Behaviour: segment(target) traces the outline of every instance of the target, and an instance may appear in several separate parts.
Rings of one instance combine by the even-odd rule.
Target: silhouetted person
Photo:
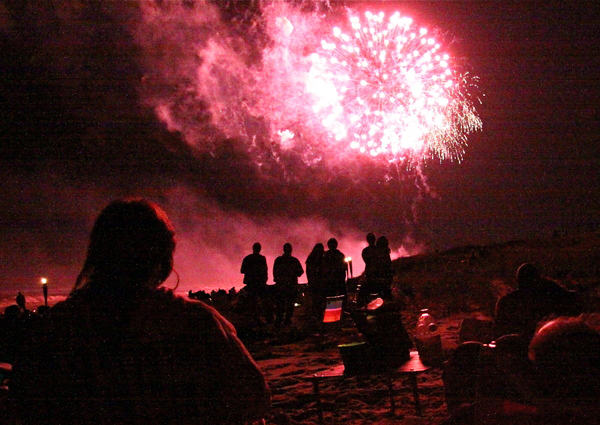
[[[381,236],[376,240],[374,260],[373,271],[376,293],[380,294],[385,300],[389,300],[392,298],[391,285],[393,276],[391,256],[390,255],[391,251],[389,247],[389,242],[385,236]]]
[[[19,291],[16,297],[16,304],[18,305],[22,312],[26,311],[26,300],[24,295],[20,292]]]
[[[270,397],[263,375],[237,336],[234,327],[215,310],[199,301],[188,301],[174,295],[172,291],[158,288],[171,275],[175,245],[174,232],[165,213],[151,202],[136,199],[114,201],[102,211],[92,230],[87,257],[73,289],[66,300],[52,307],[41,328],[33,330],[26,349],[15,365],[11,391],[15,397],[18,413],[23,424],[239,424],[264,416]]]
[[[286,243],[283,248],[283,255],[276,258],[274,263],[273,276],[275,283],[275,293],[276,299],[275,303],[276,313],[276,325],[290,325],[293,317],[295,304],[298,296],[298,278],[305,272],[300,262],[297,258],[292,256],[292,244]]]
[[[322,243],[317,243],[307,258],[306,263],[306,272],[308,288],[310,296],[310,314],[313,318],[317,318],[324,312],[324,293],[322,273],[322,267],[324,251],[324,247]]]
[[[347,264],[345,261],[345,255],[337,249],[338,245],[338,241],[334,238],[330,238],[327,243],[328,249],[323,256],[323,263],[322,267],[324,290],[326,296],[346,295],[346,288],[345,284],[346,278]]]
[[[600,396],[600,335],[598,328],[587,323],[584,317],[559,317],[544,324],[535,333],[524,356],[529,361],[524,368],[504,368],[504,376],[513,384],[514,392],[519,395],[519,399],[508,398],[501,394],[495,398],[480,397],[473,403],[457,409],[446,425],[460,425],[464,424],[481,425],[511,424],[522,425],[583,425],[598,424],[600,420],[600,410],[598,403]]]
[[[358,329],[368,344],[370,351],[371,364],[372,370],[393,370],[399,366],[410,358],[410,350],[413,345],[409,335],[406,330],[403,323],[401,310],[398,304],[392,301],[386,301],[380,306],[368,310],[368,314],[363,310],[356,310],[350,313]]]
[[[260,254],[261,248],[260,243],[254,243],[252,248],[253,253],[244,258],[241,267],[241,273],[244,274],[244,282],[246,291],[248,304],[256,318],[262,315],[269,324],[273,321],[271,303],[267,289],[268,270],[266,258]],[[262,314],[258,313],[262,310]]]
[[[595,405],[597,410],[600,397],[600,334],[599,323],[595,323],[596,329],[587,323],[583,316],[577,317],[567,317],[563,316],[545,323],[535,334],[529,346],[529,357],[533,364],[533,390],[536,396],[548,399],[560,400],[565,404],[575,401],[590,405]]]
[[[12,320],[17,318],[21,316],[22,311],[20,307],[16,304],[15,304],[7,306],[4,310],[4,314],[3,318],[6,319]]]
[[[4,314],[0,316],[0,362],[4,362],[14,364],[15,359],[19,356],[20,348],[22,343],[24,330],[27,322],[28,316],[17,304],[13,304],[4,308]]]
[[[376,236],[372,233],[368,233],[366,236],[368,246],[363,249],[361,255],[365,265],[364,273],[365,277],[364,283],[361,286],[358,295],[358,305],[364,305],[368,303],[370,299],[370,295],[378,292],[377,288],[375,272],[375,259],[377,254],[376,241]]]
[[[50,310],[50,307],[46,305],[40,305],[35,311],[36,314],[42,317],[43,317],[47,316]]]
[[[254,243],[252,247],[252,253],[244,258],[241,267],[241,273],[244,274],[244,278],[243,283],[248,287],[254,287],[264,285],[266,285],[268,278],[268,271],[266,259],[264,256],[260,254],[261,248],[260,243]]]
[[[500,298],[496,304],[494,328],[494,334],[496,338],[508,334],[520,334],[528,340],[532,337],[539,322],[550,315],[558,316],[563,315],[576,315],[581,312],[576,298],[576,294],[565,289],[556,283],[541,276],[536,266],[531,263],[525,263],[518,268],[517,273],[518,289]]]

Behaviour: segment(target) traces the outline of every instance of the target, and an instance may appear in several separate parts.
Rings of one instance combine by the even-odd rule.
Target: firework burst
[[[376,15],[367,11],[365,24],[356,16],[350,16],[351,33],[347,33],[336,27],[330,40],[322,40],[320,50],[311,56],[312,65],[307,83],[307,90],[314,97],[313,112],[320,117],[321,123],[332,138],[339,142],[346,142],[350,148],[364,154],[393,161],[416,161],[433,157],[441,159],[461,160],[468,134],[481,129],[482,124],[476,112],[470,91],[473,81],[467,74],[461,75],[453,70],[450,56],[442,51],[440,44],[423,28],[415,29],[412,20],[395,12],[386,23],[382,12]]]

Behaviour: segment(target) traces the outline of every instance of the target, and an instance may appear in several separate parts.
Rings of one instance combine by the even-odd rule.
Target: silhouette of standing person
[[[113,201],[102,211],[93,228],[85,263],[68,298],[51,308],[46,318],[33,327],[22,354],[15,363],[11,391],[22,424],[211,424],[240,424],[263,417],[270,403],[270,395],[262,373],[238,337],[233,326],[214,309],[199,301],[190,301],[174,295],[172,290],[158,288],[172,272],[175,235],[166,214],[155,204],[139,199]]]
[[[276,258],[273,270],[273,276],[275,283],[276,303],[276,325],[291,325],[295,305],[298,295],[298,278],[304,274],[304,270],[300,262],[297,258],[292,256],[292,244],[286,243],[283,248],[283,255]]]
[[[338,241],[334,238],[330,238],[327,243],[328,249],[323,256],[323,267],[322,265],[323,274],[324,292],[326,297],[340,295],[346,295],[346,287],[345,282],[346,278],[347,264],[345,261],[345,255],[337,249],[338,245]]]
[[[260,316],[259,312],[262,308],[262,313],[267,323],[271,323],[273,319],[267,292],[268,269],[266,259],[263,255],[260,254],[261,246],[258,242],[252,246],[253,253],[248,255],[243,259],[240,272],[244,275],[243,283],[244,283],[248,298],[248,305],[257,320]]]
[[[324,247],[322,243],[317,243],[307,258],[306,263],[306,271],[308,288],[310,295],[310,315],[314,318],[318,318],[324,309],[324,303],[322,273],[322,267],[324,251]]]
[[[385,236],[381,236],[376,240],[374,262],[373,266],[375,285],[375,289],[377,293],[381,294],[382,298],[389,300],[392,298],[391,285],[393,276],[391,256],[390,257],[391,251],[389,247],[389,242]]]
[[[20,292],[19,291],[16,297],[16,303],[19,307],[22,313],[26,311],[26,300],[24,295]]]
[[[377,254],[376,241],[376,236],[372,233],[368,233],[366,238],[368,246],[363,249],[361,255],[366,267],[364,271],[365,276],[365,280],[358,293],[358,304],[362,306],[369,302],[370,295],[378,292],[375,271],[375,263]]]

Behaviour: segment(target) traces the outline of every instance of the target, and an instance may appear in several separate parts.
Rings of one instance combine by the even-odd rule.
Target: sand
[[[281,337],[247,345],[263,371],[272,390],[272,408],[267,419],[267,424],[318,424],[316,403],[312,385],[308,377],[342,362],[337,345],[354,341],[361,341],[362,337],[350,322],[346,321],[343,329],[321,336],[297,336],[295,328],[284,332]],[[396,410],[391,414],[387,387],[380,377],[331,379],[321,381],[320,388],[325,423],[350,425],[369,424],[439,424],[449,417],[445,401],[441,367],[435,367],[418,375],[418,387],[422,409],[422,418],[417,417],[414,406],[412,393],[408,378],[402,377],[396,380],[394,384]],[[475,316],[462,314],[439,320],[444,349],[448,354],[457,346],[458,326],[462,318]],[[407,330],[416,319],[409,311],[406,315]]]

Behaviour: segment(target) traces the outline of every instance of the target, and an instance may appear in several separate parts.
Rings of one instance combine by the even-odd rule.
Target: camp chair
[[[493,340],[493,328],[494,322],[490,319],[466,318],[460,322],[458,333],[458,340],[459,344],[469,341],[475,341],[488,344]]]
[[[0,362],[0,390],[4,390],[8,391],[8,388],[7,383],[12,372],[12,365],[8,363],[6,363]]]
[[[0,423],[12,423],[12,421],[6,419],[10,417],[9,410],[10,412],[8,405],[9,393],[9,389],[8,384],[12,371],[12,365],[7,363],[0,362]]]
[[[317,346],[319,350],[325,348],[325,342],[327,334],[331,332],[339,332],[341,328],[343,313],[343,306],[345,298],[343,294],[338,296],[332,296],[326,298],[325,306],[321,322],[319,324],[319,329],[317,337]]]
[[[343,308],[343,304],[345,297],[344,295],[326,297],[325,309],[322,322],[325,323],[335,323],[340,321],[342,317]]]

